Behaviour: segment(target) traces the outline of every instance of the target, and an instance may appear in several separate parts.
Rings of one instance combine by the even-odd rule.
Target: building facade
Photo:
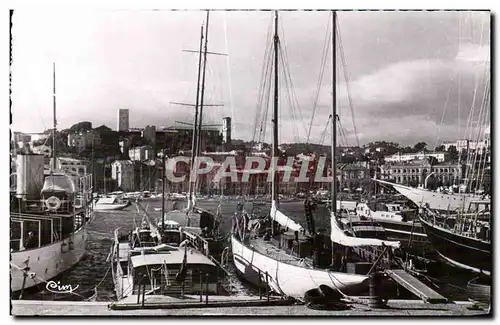
[[[147,143],[153,147],[157,146],[156,145],[156,127],[154,126],[150,126],[148,125],[143,129],[141,134],[144,139]]]
[[[224,145],[226,150],[227,150],[231,149],[229,148],[231,144],[231,138],[232,128],[231,121],[231,117],[225,117],[223,118],[222,131],[222,141]]]
[[[52,151],[51,147],[44,145],[39,145],[41,146],[36,146],[32,147],[32,149],[33,153],[38,154],[44,155],[46,157],[51,157],[52,153]]]
[[[118,109],[117,116],[117,131],[121,131],[126,132],[129,130],[129,109]]]
[[[152,147],[148,145],[144,145],[146,146],[141,146],[129,149],[128,151],[130,160],[135,161],[145,161],[156,158],[154,156]]]
[[[111,178],[115,181],[118,188],[123,191],[135,191],[136,189],[135,165],[132,161],[128,160],[115,160],[111,165]]]
[[[426,177],[432,174],[432,178],[439,182],[442,182],[444,186],[455,185],[459,185],[464,177],[463,173],[464,169],[462,165],[458,164],[440,164],[432,166],[426,162],[420,162],[422,163],[402,164],[398,164],[381,166],[381,178],[387,180],[391,180],[398,184],[406,185],[414,187],[421,186],[425,186]]]
[[[73,177],[84,176],[91,172],[90,170],[90,165],[88,161],[77,159],[66,157],[57,157],[56,160],[57,165],[57,169],[62,170],[66,173]]]
[[[69,134],[67,143],[69,147],[77,148],[77,150],[83,150],[87,148],[91,148],[92,146],[101,144],[101,138],[98,132],[91,130],[89,131],[83,132],[75,134]]]
[[[443,162],[445,161],[447,157],[447,153],[445,152],[424,152],[414,153],[402,154],[399,152],[397,153],[389,156],[385,156],[384,158],[385,162],[399,163],[404,162],[408,162],[416,160],[424,160],[429,157],[433,157],[437,159],[438,162]]]

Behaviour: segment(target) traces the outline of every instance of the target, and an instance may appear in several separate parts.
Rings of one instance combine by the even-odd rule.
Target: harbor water
[[[121,211],[114,211],[96,212],[94,218],[88,228],[87,254],[77,265],[54,280],[62,285],[70,284],[74,287],[78,285],[78,291],[90,290],[97,286],[97,301],[115,301],[116,299],[108,256],[110,252],[114,230],[118,228],[127,231],[141,225],[141,219],[135,206],[132,205]],[[452,300],[468,300],[465,290],[466,282],[475,276],[446,267],[440,275],[435,290]],[[227,236],[227,244],[230,245],[229,234],[231,226],[231,217],[236,209],[237,200],[228,200],[220,201],[215,199],[199,201],[199,206],[215,213],[220,203],[222,216],[221,229]],[[225,278],[223,284],[232,294],[253,295],[258,295],[258,291],[240,280],[234,275]],[[303,202],[296,201],[280,203],[280,209],[298,223],[305,224],[305,220],[303,208]],[[55,295],[45,288],[45,283],[41,283],[38,287],[31,289],[24,293],[22,299],[37,300],[53,300]],[[315,213],[316,228],[329,230],[329,213],[326,205],[319,205]],[[147,209],[151,217],[157,219],[161,218],[161,201],[144,201],[140,203]],[[254,212],[263,214],[269,211],[270,205],[266,204],[253,207]],[[415,299],[416,297],[403,293],[404,289],[400,288],[402,292],[399,298]],[[166,211],[172,209],[172,202],[166,202]],[[234,268],[230,262],[227,269],[234,274]]]

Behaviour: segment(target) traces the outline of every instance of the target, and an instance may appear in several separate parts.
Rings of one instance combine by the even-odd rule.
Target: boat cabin
[[[52,244],[67,238],[73,233],[78,230],[90,219],[92,214],[91,201],[91,175],[78,178],[74,178],[58,171],[45,176],[42,170],[26,172],[20,167],[16,178],[17,182],[11,190],[10,201],[10,246],[11,252],[37,248]],[[33,169],[28,158],[23,158],[19,163],[26,169]]]
[[[188,247],[174,247],[167,245],[162,245],[149,249],[131,250],[130,255],[131,276],[133,279],[133,287],[132,294],[140,294],[143,290],[147,294],[194,294],[202,292],[212,294],[217,294],[221,292],[222,288],[219,284],[219,278],[218,267],[207,257],[195,249]]]

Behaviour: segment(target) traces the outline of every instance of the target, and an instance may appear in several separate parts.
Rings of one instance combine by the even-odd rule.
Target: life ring
[[[53,211],[59,209],[61,205],[61,203],[60,199],[54,196],[50,197],[45,201],[45,204],[48,209],[49,210]]]

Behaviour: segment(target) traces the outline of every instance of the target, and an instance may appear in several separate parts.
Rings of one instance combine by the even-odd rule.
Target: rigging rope
[[[309,128],[307,132],[307,137],[306,144],[308,144],[310,140],[310,135],[319,99],[323,78],[327,60],[327,55],[330,48],[330,40],[331,36],[330,25],[328,22],[327,26],[323,48],[322,56],[320,66],[320,72],[317,83],[317,87],[316,92],[313,103],[313,110],[310,123]],[[324,140],[324,136],[320,142],[321,145]],[[331,119],[331,114],[330,117]]]
[[[360,144],[355,122],[354,107],[351,94],[349,77],[347,69],[347,64],[344,51],[343,46],[340,30],[340,25],[337,19],[336,25],[339,51],[343,68],[344,75],[349,105],[351,113],[353,129],[356,139],[356,143],[359,148]]]

